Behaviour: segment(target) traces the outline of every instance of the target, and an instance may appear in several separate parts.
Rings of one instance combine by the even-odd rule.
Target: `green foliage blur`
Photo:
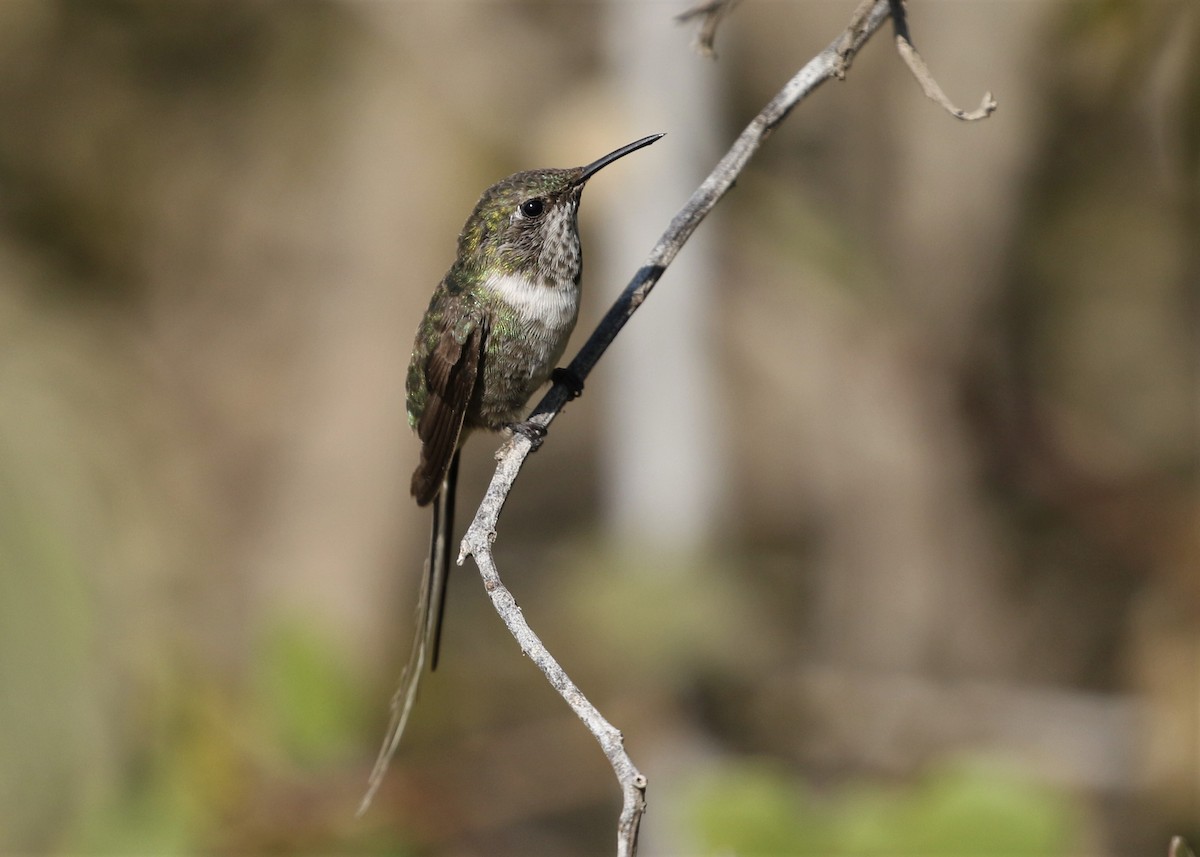
[[[1068,855],[1074,853],[1079,834],[1078,814],[1069,797],[998,765],[945,762],[904,787],[874,783],[842,785],[832,794],[817,794],[810,785],[771,764],[747,761],[720,768],[695,785],[688,807],[696,854],[782,855],[825,854],[852,855],[906,854],[935,855]]]

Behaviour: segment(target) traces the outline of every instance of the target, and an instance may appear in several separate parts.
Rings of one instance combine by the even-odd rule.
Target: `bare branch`
[[[618,857],[634,857],[640,821],[645,810],[646,779],[637,769],[624,749],[622,734],[608,722],[572,681],[530,627],[511,593],[501,581],[490,549],[494,531],[473,524],[463,541],[459,563],[469,554],[474,557],[486,590],[496,610],[523,651],[544,674],[552,687],[567,703],[599,743],[622,787],[623,807],[618,824]],[[514,443],[524,447],[522,451],[500,456],[497,471],[479,512],[482,516],[485,507],[496,516],[503,501],[500,491],[506,494],[529,450],[530,440],[522,435],[514,435]]]
[[[747,126],[723,158],[670,223],[642,265],[568,367],[571,375],[583,382],[629,318],[639,308],[688,238],[733,184],[762,143],[795,106],[829,78],[841,76],[855,54],[890,14],[889,0],[876,0],[861,7],[850,29],[804,66]],[[483,500],[463,540],[458,562],[472,555],[495,608],[526,655],[533,661],[598,741],[622,788],[623,804],[618,826],[618,856],[631,857],[636,853],[637,834],[645,806],[646,781],[624,750],[622,736],[576,687],[529,626],[515,600],[501,580],[492,552],[501,510],[533,444],[525,434],[515,434],[497,451],[497,467]],[[530,422],[547,428],[573,395],[568,384],[557,382],[534,408]]]
[[[954,117],[964,121],[976,121],[986,118],[992,114],[998,106],[990,91],[985,93],[978,109],[969,112],[957,107],[951,102],[935,79],[922,58],[912,43],[909,35],[905,10],[903,0],[890,0],[897,49],[901,57],[921,86],[925,95],[936,102]]]
[[[990,92],[985,92],[979,108],[969,112],[955,106],[941,88],[912,42],[908,29],[904,0],[889,0],[894,23],[897,51],[928,97],[936,102],[954,117],[964,121],[975,121],[986,118],[999,106]],[[676,16],[676,21],[683,23],[699,18],[701,22],[696,39],[696,47],[704,56],[716,58],[714,43],[717,30],[725,17],[741,0],[710,0],[695,6]],[[875,0],[861,0],[837,46],[838,61],[833,76],[843,80],[852,60],[852,47],[857,39],[861,37],[876,4]]]
[[[741,0],[711,0],[693,7],[676,16],[675,20],[679,23],[685,23],[697,18],[702,18],[695,42],[695,46],[698,51],[705,56],[715,59],[716,55],[714,44],[717,29],[726,15],[738,4]]]

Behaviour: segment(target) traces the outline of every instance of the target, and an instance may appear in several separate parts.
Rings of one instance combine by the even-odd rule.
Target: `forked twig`
[[[909,34],[904,0],[891,0],[890,5],[893,19],[897,51],[927,97],[936,102],[952,116],[963,121],[975,121],[986,118],[999,106],[990,92],[985,93],[978,109],[971,111],[963,110],[952,103],[913,44]],[[676,16],[676,20],[683,23],[698,19],[701,23],[696,36],[696,47],[704,55],[716,58],[714,45],[717,29],[740,0],[708,0]],[[843,80],[853,56],[853,48],[877,5],[876,0],[861,0],[839,41],[837,49],[839,60],[833,75]]]

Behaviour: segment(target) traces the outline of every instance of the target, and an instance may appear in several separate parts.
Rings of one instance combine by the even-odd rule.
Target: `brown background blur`
[[[651,785],[645,855],[832,853],[1163,854],[1170,833],[1200,835],[1200,583],[1197,565],[1197,295],[1200,282],[1200,5],[1189,0],[912,0],[912,36],[952,98],[969,108],[990,88],[1001,106],[988,122],[960,124],[923,98],[881,30],[842,83],[828,83],[774,134],[530,461],[502,521],[496,555],[528,618],[584,689],[619,728]],[[856,3],[779,0],[743,3],[718,35],[716,65],[694,54],[676,2],[171,2],[163,0],[3,0],[0,20],[0,853],[610,854],[619,794],[601,754],[501,628],[470,566],[455,575],[441,668],[429,680],[386,786],[364,821],[353,820],[407,648],[429,517],[406,496],[417,447],[404,419],[403,380],[414,328],[480,190],[518,168],[578,165],[647,132],[669,136],[599,175],[584,198],[585,333],[737,131],[802,63],[837,36]],[[467,517],[490,470],[491,439],[471,444],[460,499]]]

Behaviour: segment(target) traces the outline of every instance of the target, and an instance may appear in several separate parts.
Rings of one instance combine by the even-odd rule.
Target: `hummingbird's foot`
[[[534,423],[530,420],[510,424],[506,427],[515,434],[520,434],[526,437],[530,442],[532,446],[532,451],[536,451],[541,446],[547,433],[547,428],[541,425]]]
[[[584,381],[579,375],[569,368],[565,367],[558,367],[553,370],[549,379],[555,384],[560,384],[566,387],[569,393],[569,399],[573,400],[577,398],[582,394],[584,387]]]

